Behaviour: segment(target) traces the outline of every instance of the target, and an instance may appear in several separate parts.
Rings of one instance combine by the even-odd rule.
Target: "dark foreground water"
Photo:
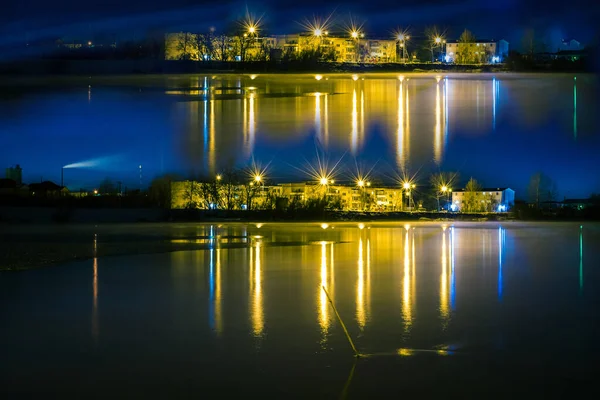
[[[198,241],[209,249],[154,255],[108,257],[24,272],[0,273],[0,391],[8,395],[55,394],[85,398],[94,397],[205,396],[366,398],[412,396],[465,396],[483,398],[494,396],[572,396],[583,391],[596,392],[594,369],[599,354],[600,317],[597,308],[599,297],[600,226],[592,224],[425,224],[259,224],[191,225],[176,240]],[[357,361],[322,287],[326,287],[362,357]]]

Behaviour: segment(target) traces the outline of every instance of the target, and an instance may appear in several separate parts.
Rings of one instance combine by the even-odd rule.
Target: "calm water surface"
[[[562,196],[583,197],[600,188],[596,172],[600,167],[600,139],[597,117],[600,106],[596,77],[589,75],[563,75],[501,74],[441,74],[321,75],[203,75],[107,78],[95,77],[13,81],[0,83],[0,158],[7,164],[22,164],[26,181],[39,181],[40,177],[60,181],[60,170],[63,165],[100,158],[91,168],[67,170],[64,182],[72,188],[94,187],[107,176],[130,187],[146,186],[157,175],[172,172],[185,176],[210,176],[228,166],[247,164],[253,157],[264,165],[270,163],[268,176],[277,180],[306,179],[306,175],[295,168],[313,160],[316,147],[321,147],[334,161],[342,155],[352,171],[355,158],[369,166],[376,164],[376,174],[384,180],[394,176],[394,171],[403,168],[422,173],[426,182],[429,170],[459,170],[463,177],[474,176],[488,186],[509,186],[523,194],[531,175],[540,169],[556,181]],[[349,173],[341,173],[337,180],[343,181]]]
[[[167,254],[101,258],[55,267],[0,275],[0,341],[3,347],[0,368],[1,391],[16,394],[45,393],[82,396],[215,395],[360,398],[409,393],[420,396],[458,394],[481,395],[571,395],[581,390],[596,391],[594,370],[600,352],[596,341],[600,332],[599,296],[600,226],[592,224],[428,224],[329,224],[190,225],[173,239],[199,241],[208,249]],[[355,364],[350,346],[322,287],[327,289],[362,356]]]

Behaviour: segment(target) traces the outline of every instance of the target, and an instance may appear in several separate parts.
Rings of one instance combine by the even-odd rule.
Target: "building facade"
[[[474,61],[487,64],[503,62],[508,56],[509,48],[509,44],[506,40],[500,39],[502,40],[478,40],[473,43],[461,43],[457,41],[447,41],[445,45],[445,61],[449,63],[460,62],[459,54],[463,49],[464,46],[470,46],[469,51],[473,53]]]
[[[452,211],[467,211],[490,212],[505,212],[511,209],[514,204],[515,198],[515,191],[509,188],[484,188],[477,192],[468,192],[465,190],[456,190],[452,192],[452,202],[450,207]],[[474,210],[467,210],[470,206]]]
[[[326,199],[334,208],[346,211],[400,211],[404,209],[402,189],[393,187],[377,187],[368,185],[363,187],[344,185],[324,185],[310,182],[284,183],[277,185],[223,185],[215,183],[204,183],[189,181],[180,181],[171,183],[171,209],[233,209],[237,210],[256,209],[274,209],[282,205],[299,204],[305,204],[311,200]]]

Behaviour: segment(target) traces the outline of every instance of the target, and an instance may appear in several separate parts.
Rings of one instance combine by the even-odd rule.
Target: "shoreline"
[[[436,227],[444,225],[472,228],[509,226],[517,228],[526,228],[544,226],[565,226],[583,224],[600,227],[600,223],[585,221],[456,221],[391,220],[383,221],[336,221],[326,222],[322,221],[269,222],[229,221],[170,223],[83,224],[45,224],[41,225],[23,224],[0,225],[0,272],[14,272],[65,264],[74,261],[81,261],[102,257],[168,253],[178,251],[206,250],[214,247],[214,237],[198,234],[200,227],[214,225],[218,228],[244,226],[249,228],[246,236],[233,238],[226,235],[217,235],[225,241],[219,243],[219,248],[244,248],[248,246],[248,241],[244,242],[260,229],[302,226],[318,230],[339,227],[402,227],[407,224],[424,227]],[[289,242],[266,243],[267,246],[299,246],[311,244],[297,241]]]

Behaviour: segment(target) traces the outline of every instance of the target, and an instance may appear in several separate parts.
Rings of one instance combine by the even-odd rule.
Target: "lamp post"
[[[414,189],[416,186],[415,184],[411,184],[409,181],[403,183],[403,188],[408,196],[408,206],[410,209],[410,205],[412,198],[412,190],[410,189]]]
[[[406,42],[410,37],[407,35],[401,33],[397,35],[397,40],[398,40],[401,53],[402,61],[404,63],[406,63],[405,56]]]

